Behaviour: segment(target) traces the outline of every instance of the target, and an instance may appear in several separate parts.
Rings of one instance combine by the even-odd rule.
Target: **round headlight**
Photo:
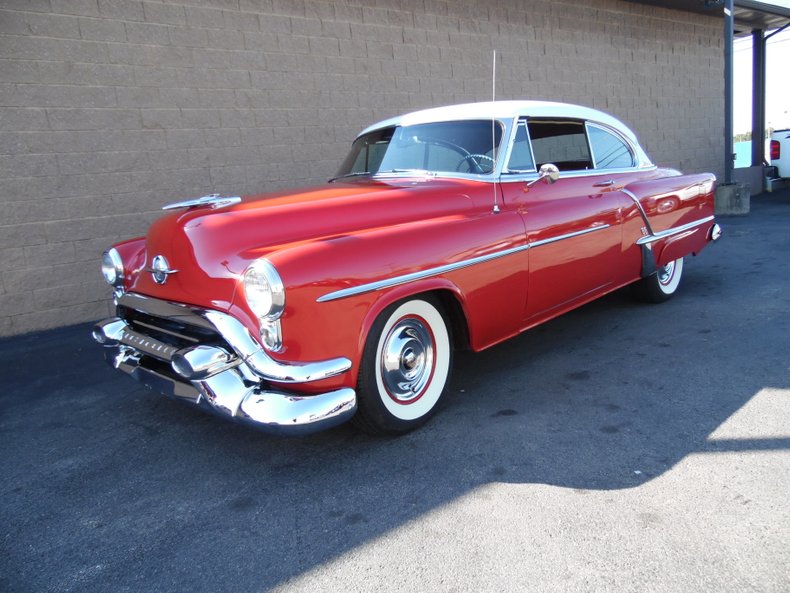
[[[123,278],[123,263],[119,254],[116,249],[112,248],[104,252],[102,259],[102,274],[107,283],[113,286],[118,286],[122,284]]]
[[[276,319],[282,314],[285,303],[285,295],[282,280],[273,265],[265,259],[260,259],[250,265],[244,275],[244,292],[247,303],[254,314],[260,319]]]

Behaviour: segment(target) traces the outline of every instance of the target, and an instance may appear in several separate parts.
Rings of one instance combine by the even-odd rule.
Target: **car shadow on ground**
[[[0,443],[3,449],[3,553],[0,562],[0,589],[6,591],[123,590],[211,592],[264,591],[401,526],[491,482],[548,485],[585,491],[635,488],[662,475],[688,455],[713,451],[790,448],[787,439],[725,441],[708,436],[764,387],[789,388],[786,355],[790,268],[786,256],[790,242],[777,211],[787,218],[790,207],[775,198],[757,205],[751,218],[724,220],[726,239],[687,263],[682,291],[671,302],[657,306],[635,304],[624,289],[482,353],[458,353],[450,390],[437,416],[424,428],[400,438],[370,438],[347,426],[300,439],[275,438],[222,421],[148,391],[103,364],[99,347],[90,342],[88,325],[0,341],[0,370],[10,381],[1,400]]]

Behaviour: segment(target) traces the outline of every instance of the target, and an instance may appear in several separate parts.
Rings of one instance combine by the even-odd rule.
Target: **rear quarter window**
[[[629,168],[635,166],[635,161],[634,156],[630,148],[624,141],[612,133],[595,125],[589,124],[587,127],[596,169]]]

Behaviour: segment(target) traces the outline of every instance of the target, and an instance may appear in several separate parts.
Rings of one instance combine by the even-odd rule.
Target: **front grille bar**
[[[170,362],[173,354],[177,351],[177,348],[163,343],[150,337],[130,329],[126,328],[122,332],[119,341],[120,344],[131,347],[145,354],[166,362]]]

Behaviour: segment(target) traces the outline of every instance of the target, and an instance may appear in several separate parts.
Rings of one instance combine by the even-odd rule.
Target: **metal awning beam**
[[[764,135],[765,131],[766,65],[766,37],[763,31],[759,29],[752,32],[752,53],[753,57],[752,70],[752,127],[751,166],[763,166],[765,159]]]
[[[733,0],[724,0],[724,113],[725,120],[724,133],[724,184],[732,184],[732,172],[734,165],[733,130],[733,49],[734,27]]]

